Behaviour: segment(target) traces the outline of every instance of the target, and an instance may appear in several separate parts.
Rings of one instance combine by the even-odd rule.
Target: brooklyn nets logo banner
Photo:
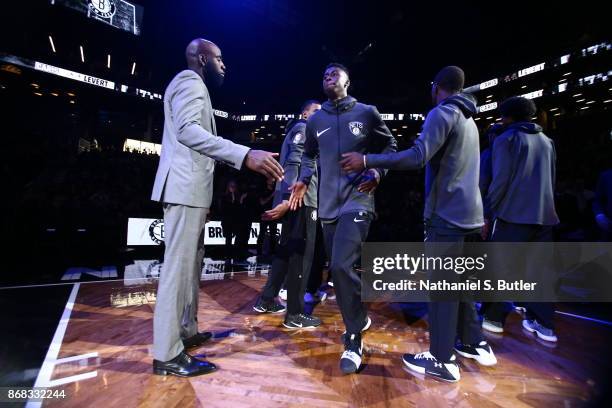
[[[140,35],[144,8],[141,6],[125,0],[51,0],[51,4],[58,4],[78,11],[84,14],[88,17],[125,31],[130,32],[136,35]]]

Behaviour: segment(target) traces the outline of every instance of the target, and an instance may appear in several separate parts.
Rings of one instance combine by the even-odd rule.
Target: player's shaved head
[[[191,41],[188,45],[186,49],[185,54],[188,66],[194,63],[197,64],[199,59],[199,55],[209,55],[220,49],[219,47],[212,42],[208,40],[202,38],[198,38]]]
[[[211,83],[215,85],[221,85],[224,79],[226,67],[223,62],[220,49],[217,45],[210,41],[202,38],[196,38],[190,42],[186,48],[185,53],[188,68],[199,74],[207,83]]]

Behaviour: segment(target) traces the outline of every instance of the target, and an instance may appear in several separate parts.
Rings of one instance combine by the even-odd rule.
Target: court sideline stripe
[[[589,317],[585,316],[578,315],[570,313],[558,311],[554,311],[557,313],[563,315],[572,317],[589,321],[598,323],[609,326],[612,326],[612,322],[607,321]]]
[[[34,387],[45,387],[49,384],[52,374],[63,340],[74,305],[78,291],[80,287],[80,283],[74,283],[73,287],[54,335],[42,365],[34,385]],[[41,401],[28,401],[25,408],[34,408],[43,406]]]
[[[21,289],[43,287],[61,286],[72,285],[76,283],[74,282],[63,282],[61,283],[56,283],[42,284],[30,285],[10,286],[0,287],[0,290]],[[91,281],[75,282],[80,284],[91,284],[95,283],[116,282],[134,281],[151,280],[157,281],[160,278],[156,277],[140,277],[138,278],[116,279],[107,279],[101,280]],[[245,271],[223,272],[219,272],[225,275],[238,274],[247,274],[250,272],[246,270]],[[207,280],[202,280],[200,281],[204,282]],[[215,279],[209,279],[212,280],[217,280]]]

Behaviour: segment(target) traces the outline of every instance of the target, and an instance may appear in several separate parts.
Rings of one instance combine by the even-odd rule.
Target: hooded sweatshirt
[[[553,141],[543,134],[540,126],[534,123],[524,122],[510,124],[505,132],[496,138],[493,145],[492,154],[493,175],[486,199],[494,216],[508,222],[521,224],[556,225],[559,221],[554,204],[555,165],[556,155]]]
[[[388,153],[396,151],[397,143],[375,107],[357,102],[355,98],[348,96],[336,102],[325,101],[321,109],[310,117],[306,126],[306,139],[299,180],[307,184],[311,182],[311,178],[316,172],[316,159],[319,158],[320,166],[319,189],[319,215],[323,222],[335,220],[343,214],[362,211],[375,213],[374,196],[356,190],[360,183],[364,181],[365,171],[358,173],[344,173],[339,163],[342,159],[342,154],[355,151],[364,154],[372,152],[381,153]],[[378,170],[381,177],[385,174],[385,170]]]
[[[492,153],[492,149],[495,138],[504,132],[506,128],[505,125],[499,124],[495,124],[487,131],[486,135],[488,138],[489,147],[482,151],[480,157],[480,174],[479,187],[483,201],[484,213],[485,218],[491,219],[492,215],[486,198],[493,174],[493,169],[491,159]]]
[[[367,154],[367,167],[407,170],[426,167],[425,184],[426,201],[424,211],[424,219],[432,219],[434,215],[455,226],[464,229],[480,228],[484,224],[482,200],[479,189],[479,135],[477,127],[472,117],[477,111],[475,99],[470,94],[456,94],[444,100],[428,113],[420,136],[411,148],[400,152],[389,154]]]
[[[277,183],[273,203],[273,207],[279,204],[284,200],[288,200],[290,196],[289,187],[296,182],[300,172],[300,168],[305,141],[306,120],[302,119],[296,120],[292,120],[287,124],[286,131],[286,135],[281,150],[279,161],[284,170],[285,174],[283,180]],[[304,198],[304,205],[317,208],[317,193],[318,181],[317,172],[315,171],[312,176],[311,180]]]

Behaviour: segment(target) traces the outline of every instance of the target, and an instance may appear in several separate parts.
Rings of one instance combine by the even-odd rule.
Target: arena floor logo
[[[162,219],[156,219],[150,224],[149,229],[149,235],[152,241],[159,245],[161,245],[164,240],[164,223]]]

